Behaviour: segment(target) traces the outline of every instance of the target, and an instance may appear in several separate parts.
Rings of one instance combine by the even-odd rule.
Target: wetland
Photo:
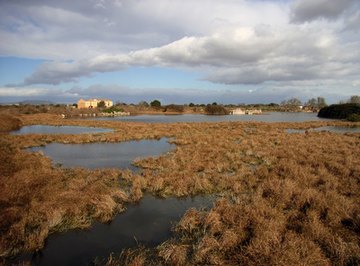
[[[84,235],[99,227],[100,237],[95,241],[116,243],[115,248],[103,249],[94,244],[89,255],[84,255],[85,261],[101,258],[99,264],[116,265],[148,265],[277,264],[286,265],[303,263],[310,264],[357,265],[360,260],[359,237],[360,197],[359,193],[360,159],[357,153],[360,149],[359,132],[340,134],[326,130],[316,131],[311,129],[326,127],[359,127],[359,123],[328,120],[293,122],[226,121],[218,122],[151,123],[110,120],[63,119],[50,113],[1,117],[3,125],[13,122],[15,126],[6,126],[12,130],[20,125],[25,126],[36,125],[98,127],[113,130],[109,132],[90,134],[40,134],[18,135],[1,132],[0,194],[1,222],[0,254],[5,264],[12,257],[27,253],[43,254],[44,262],[54,256],[47,251],[68,242],[55,239],[77,239],[77,234]],[[130,141],[159,141],[169,145],[175,145],[170,152],[163,152],[154,157],[140,157],[132,162],[140,171],[121,168],[88,168],[55,164],[45,154],[25,150],[40,146],[45,149],[55,144],[69,145],[114,144]],[[149,207],[178,201],[182,197],[186,203],[192,197],[196,200],[201,195],[218,195],[215,201],[205,209],[194,209],[189,207],[201,207],[197,203],[185,204],[178,213],[171,206],[163,211],[148,209],[158,219],[169,219],[173,224],[160,234],[164,238],[151,240],[146,234],[146,226],[135,226],[135,231],[119,238],[132,243],[124,246],[106,235],[107,228],[125,222],[124,218],[151,203]],[[308,134],[289,134],[285,131],[290,128],[296,130],[307,130]],[[130,237],[135,236],[143,244],[138,247]],[[42,259],[35,255],[32,261],[41,264]],[[90,235],[84,245],[91,245]],[[146,218],[134,219],[134,224]]]

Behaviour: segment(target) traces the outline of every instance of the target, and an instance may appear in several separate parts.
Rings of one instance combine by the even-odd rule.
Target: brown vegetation
[[[22,124],[21,120],[16,117],[12,115],[4,114],[0,114],[0,132],[3,132],[15,130],[19,129],[22,125]]]
[[[185,196],[203,193],[218,193],[222,196],[210,211],[189,210],[174,229],[174,237],[156,248],[128,250],[119,258],[110,257],[109,265],[123,264],[134,265],[162,264],[177,265],[189,264],[254,265],[274,264],[285,265],[299,264],[340,265],[355,265],[360,263],[359,253],[360,201],[359,189],[360,177],[360,134],[340,134],[310,131],[306,134],[287,134],[285,128],[304,129],[328,125],[355,125],[348,122],[258,123],[248,122],[151,124],[103,121],[64,120],[48,114],[20,116],[23,124],[59,124],[106,127],[115,129],[114,133],[73,135],[31,135],[27,136],[3,135],[1,155],[0,206],[1,252],[2,256],[24,250],[40,249],[48,233],[72,228],[88,226],[92,219],[109,220],[117,211],[122,210],[126,202],[139,200],[145,190],[161,196]],[[104,170],[65,169],[52,166],[50,161],[39,153],[29,154],[20,148],[55,142],[69,143],[104,142],[114,142],[135,139],[157,139],[161,137],[172,137],[172,141],[177,145],[175,151],[156,158],[149,158],[136,161],[143,169],[139,174],[114,169]]]
[[[205,113],[209,115],[225,115],[229,114],[229,112],[224,106],[220,105],[212,104],[213,105],[208,104],[205,108]]]

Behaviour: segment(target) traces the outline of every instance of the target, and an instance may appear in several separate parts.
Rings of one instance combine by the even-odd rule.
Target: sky
[[[217,102],[227,104],[254,103],[276,103],[295,97],[303,101],[319,96],[324,97],[329,104],[348,99],[352,95],[360,95],[360,0],[153,0],[81,0],[76,1],[42,0],[0,0],[0,103],[7,103],[28,100],[45,100],[62,103],[71,103],[83,98],[109,98],[116,102],[135,103],[157,99],[165,104],[204,103]]]

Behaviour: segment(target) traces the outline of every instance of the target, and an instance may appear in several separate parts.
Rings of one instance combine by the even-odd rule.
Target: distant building
[[[245,115],[245,110],[240,108],[237,108],[233,110],[230,112],[232,115]]]
[[[262,114],[262,110],[260,109],[253,109],[251,110],[246,110],[245,113],[249,115]]]
[[[80,99],[77,104],[78,108],[78,109],[82,109],[86,108],[87,109],[91,108],[95,108],[97,107],[99,103],[103,101],[105,105],[105,107],[109,107],[113,106],[113,102],[111,100],[105,99],[90,99],[88,100]]]
[[[247,115],[260,114],[263,112],[259,109],[247,109],[237,108],[235,109],[231,111],[230,110],[230,114],[235,115]]]

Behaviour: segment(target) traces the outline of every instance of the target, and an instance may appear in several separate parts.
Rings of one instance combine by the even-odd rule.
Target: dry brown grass
[[[22,123],[20,119],[15,116],[6,114],[0,114],[0,132],[3,132],[15,130],[19,129],[22,125]]]
[[[45,114],[21,116],[22,124],[80,125],[113,128],[113,133],[85,135],[57,135],[3,136],[2,142],[11,152],[1,152],[1,158],[10,163],[1,166],[6,174],[1,180],[1,195],[1,215],[5,215],[2,240],[4,251],[17,246],[17,250],[40,248],[49,232],[88,225],[95,218],[106,221],[128,201],[138,201],[145,190],[161,196],[185,196],[203,193],[219,193],[224,196],[208,211],[189,210],[174,229],[174,238],[154,249],[128,250],[120,258],[109,258],[109,265],[125,264],[142,265],[179,265],[190,264],[213,265],[293,265],[356,265],[360,263],[359,233],[360,223],[360,197],[359,193],[360,173],[360,134],[338,134],[326,132],[309,132],[305,134],[286,134],[285,128],[307,129],[327,125],[354,125],[350,123],[336,122],[276,123],[272,124],[244,122],[161,124],[129,123],[105,121],[65,120]],[[139,160],[135,163],[143,168],[140,174],[117,170],[62,169],[51,166],[51,162],[39,154],[27,155],[21,148],[55,142],[67,143],[114,142],[135,139],[157,139],[170,136],[177,150],[159,157]],[[130,187],[120,191],[117,176]]]

